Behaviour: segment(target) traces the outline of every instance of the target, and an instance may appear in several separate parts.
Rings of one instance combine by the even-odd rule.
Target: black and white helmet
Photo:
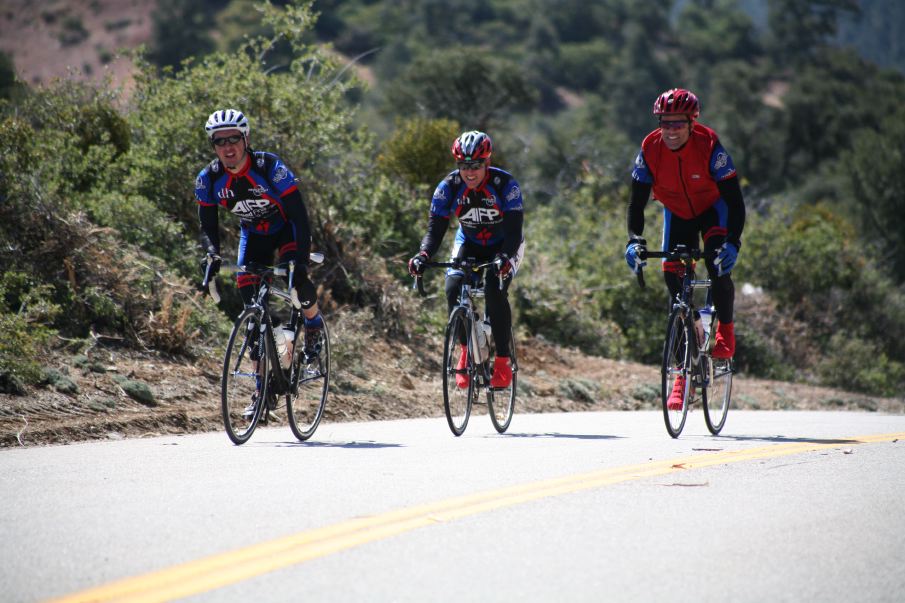
[[[213,139],[215,133],[219,131],[237,129],[241,132],[247,143],[248,136],[250,128],[248,120],[241,111],[234,109],[224,109],[213,112],[209,117],[205,126],[205,130],[209,140]]]

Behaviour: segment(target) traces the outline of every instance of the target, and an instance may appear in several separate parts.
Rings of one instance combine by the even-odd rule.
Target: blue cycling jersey
[[[258,151],[253,153],[251,160],[242,172],[235,174],[228,172],[217,158],[199,173],[195,185],[195,197],[202,207],[223,207],[239,217],[243,233],[273,234],[281,230],[289,220],[283,200],[297,189],[296,177],[276,154]]]
[[[505,213],[523,211],[523,201],[519,184],[510,173],[495,167],[490,167],[483,183],[475,189],[468,189],[458,170],[451,172],[436,188],[433,194],[430,210],[430,217],[450,218],[452,214],[458,218],[459,226],[456,240],[466,240],[482,246],[494,245],[503,241],[505,235],[503,227]],[[519,232],[519,241],[514,241],[517,247],[521,237]]]

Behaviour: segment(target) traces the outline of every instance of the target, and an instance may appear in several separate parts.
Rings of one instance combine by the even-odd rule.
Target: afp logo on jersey
[[[491,223],[497,222],[501,214],[501,212],[495,207],[473,207],[464,214],[459,217],[460,222],[472,224]]]

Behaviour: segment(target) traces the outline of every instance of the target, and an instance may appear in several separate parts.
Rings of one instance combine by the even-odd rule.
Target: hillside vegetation
[[[150,351],[193,362],[224,337],[240,303],[230,282],[220,309],[195,292],[201,254],[192,186],[197,172],[212,156],[201,126],[214,107],[238,106],[250,116],[254,147],[279,152],[300,178],[314,227],[314,248],[327,253],[326,265],[313,273],[328,317],[384,342],[405,342],[406,354],[435,354],[427,339],[443,328],[441,301],[415,301],[404,266],[423,234],[431,189],[451,167],[448,146],[462,129],[486,129],[495,140],[495,163],[516,174],[524,191],[529,252],[511,297],[522,337],[536,337],[592,355],[657,364],[667,295],[660,285],[639,289],[623,261],[629,170],[641,139],[655,124],[649,109],[658,92],[673,86],[691,87],[703,100],[702,122],[718,130],[742,177],[749,217],[736,270],[738,365],[744,375],[833,386],[876,396],[899,396],[905,385],[905,164],[905,77],[837,45],[839,18],[855,15],[858,4],[844,0],[770,0],[766,28],[759,28],[734,0],[689,0],[674,12],[669,2],[525,0],[259,2],[237,0],[227,3],[160,0],[152,46],[134,56],[139,70],[128,97],[112,86],[69,79],[35,87],[3,77],[0,110],[0,393],[19,395],[60,384],[45,359],[50,355],[89,356],[102,347]],[[367,346],[349,346],[336,365],[354,368],[369,351]],[[224,249],[235,249],[236,224],[222,218]],[[645,235],[658,240],[659,215],[651,202]]]

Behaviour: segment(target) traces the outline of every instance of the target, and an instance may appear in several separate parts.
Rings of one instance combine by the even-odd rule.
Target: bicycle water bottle
[[[286,354],[287,350],[287,343],[283,328],[279,326],[274,326],[273,331],[278,357],[282,360]]]
[[[472,335],[471,339],[473,348],[472,353],[477,363],[483,363],[487,356],[488,346],[485,332],[481,324],[482,322],[475,316],[471,323],[472,327]]]
[[[696,340],[698,349],[703,349],[705,343],[705,339],[706,335],[703,326],[703,321],[701,315],[699,311],[694,311],[694,327]]]
[[[706,306],[699,311],[701,324],[703,333],[703,342],[702,346],[709,342],[712,323],[713,310],[713,306]]]
[[[280,355],[284,368],[288,368],[290,365],[293,352],[293,344],[295,337],[295,333],[289,326],[279,329],[283,334],[285,342],[284,347],[286,351]]]
[[[489,343],[491,336],[491,331],[490,324],[485,320],[481,321],[479,331],[480,329],[481,335],[480,339],[481,357],[482,361],[487,359],[489,356]]]

